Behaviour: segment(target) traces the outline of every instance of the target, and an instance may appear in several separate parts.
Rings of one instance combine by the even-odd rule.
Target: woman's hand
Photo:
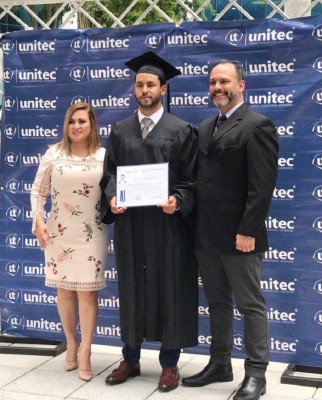
[[[40,247],[43,249],[47,247],[47,244],[50,238],[50,234],[47,225],[42,221],[37,220],[36,225],[35,234],[38,240]]]

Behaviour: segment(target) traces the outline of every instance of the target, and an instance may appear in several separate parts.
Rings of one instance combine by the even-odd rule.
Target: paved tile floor
[[[226,383],[216,383],[200,388],[187,388],[180,385],[177,389],[169,393],[160,393],[156,388],[160,372],[158,360],[158,352],[150,350],[143,350],[141,358],[141,375],[135,378],[131,378],[121,385],[111,386],[105,384],[104,379],[109,372],[116,367],[121,359],[121,353],[120,348],[116,347],[92,345],[92,363],[94,378],[89,382],[82,381],[78,378],[77,371],[67,372],[63,370],[64,353],[56,357],[12,354],[0,354],[0,400],[61,400],[65,399],[74,400],[171,400],[188,400],[192,399],[205,400],[228,400],[232,398],[243,378],[244,373],[242,360],[233,359],[234,375],[234,381]],[[313,387],[284,384],[280,384],[280,378],[287,365],[272,362],[269,367],[267,375],[267,394],[261,397],[261,400],[322,400],[322,390]],[[208,361],[208,356],[202,355],[182,354],[179,365],[181,378],[200,371]]]

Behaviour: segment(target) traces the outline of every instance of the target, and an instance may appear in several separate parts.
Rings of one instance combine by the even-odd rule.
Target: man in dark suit
[[[265,373],[268,363],[268,324],[264,298],[260,286],[260,267],[263,254],[268,248],[267,234],[265,223],[275,185],[277,172],[278,142],[276,128],[271,120],[249,108],[244,101],[243,92],[245,85],[243,68],[241,64],[235,61],[221,60],[214,65],[210,75],[210,95],[220,114],[202,122],[199,128],[199,165],[197,185],[197,241],[196,252],[205,293],[209,303],[210,327],[212,338],[210,349],[210,361],[203,371],[193,376],[182,379],[184,386],[202,386],[214,382],[233,381],[231,355],[233,340],[233,295],[238,309],[244,316],[244,340],[247,357],[245,361],[245,377],[240,388],[234,396],[234,400],[258,400],[266,391]]]
[[[162,100],[167,91],[167,81],[181,72],[151,51],[126,62],[127,66],[136,72],[134,86],[134,92],[138,105],[138,110],[127,118],[113,125],[108,141],[104,169],[104,174],[101,184],[106,200],[102,202],[103,215],[107,206],[115,217],[114,232],[115,254],[119,288],[121,336],[124,346],[122,351],[124,359],[117,368],[107,376],[105,382],[110,385],[121,384],[131,377],[140,375],[140,355],[141,345],[144,340],[161,342],[159,358],[162,370],[158,385],[159,390],[165,392],[171,391],[178,386],[179,374],[177,365],[182,348],[194,346],[198,343],[198,271],[193,248],[194,234],[193,225],[191,221],[194,207],[197,172],[197,137],[195,127],[164,110]],[[151,204],[147,206],[126,207],[116,199],[117,187],[117,167],[142,165],[168,162],[169,176],[169,188],[168,199],[162,204]],[[148,193],[141,193],[143,200]]]

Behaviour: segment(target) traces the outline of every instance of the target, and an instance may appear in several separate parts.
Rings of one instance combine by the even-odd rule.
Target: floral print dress
[[[64,288],[69,290],[84,291],[98,290],[106,286],[104,275],[104,268],[107,257],[107,249],[108,241],[107,226],[101,223],[99,214],[101,192],[99,184],[102,176],[105,149],[100,148],[93,154],[85,158],[73,156],[67,156],[63,150],[59,150],[56,146],[51,146],[42,157],[31,191],[31,204],[33,219],[33,233],[35,229],[35,219],[39,211],[43,214],[47,198],[51,195],[51,210],[47,222],[50,235],[45,251],[46,271],[45,286]]]

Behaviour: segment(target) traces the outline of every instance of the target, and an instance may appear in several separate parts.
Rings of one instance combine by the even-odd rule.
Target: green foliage
[[[49,21],[51,17],[55,14],[57,10],[61,8],[61,4],[50,4],[48,5],[29,5],[29,7],[42,21],[47,22]],[[18,16],[23,19],[27,18],[27,22],[35,29],[40,29],[42,28],[41,24],[30,15],[20,6],[15,6],[17,10],[12,11]],[[70,10],[70,8],[67,4],[59,14],[55,20],[51,23],[50,28],[57,29],[61,23],[61,19],[63,15],[66,11]]]
[[[156,8],[152,8],[141,21],[139,19],[144,12],[149,8],[150,4],[145,0],[138,0],[135,4],[122,19],[122,23],[126,26],[134,25],[138,23],[142,24],[171,22],[159,13]],[[159,0],[155,6],[157,7],[170,17],[174,22],[178,24],[181,22],[193,19],[191,15],[175,0]],[[93,2],[88,2],[83,5],[83,7],[88,13],[93,18],[103,27],[119,26],[119,23],[102,10],[103,9]],[[133,0],[101,0],[101,4],[105,6],[115,17],[119,18],[122,14],[133,2]],[[204,0],[185,0],[186,5],[195,12],[204,2]],[[79,21],[79,28],[82,29],[95,26],[84,16],[80,14]],[[214,13],[211,5],[203,7],[203,11],[198,14],[202,19],[206,19],[205,14],[205,9],[211,15]]]

